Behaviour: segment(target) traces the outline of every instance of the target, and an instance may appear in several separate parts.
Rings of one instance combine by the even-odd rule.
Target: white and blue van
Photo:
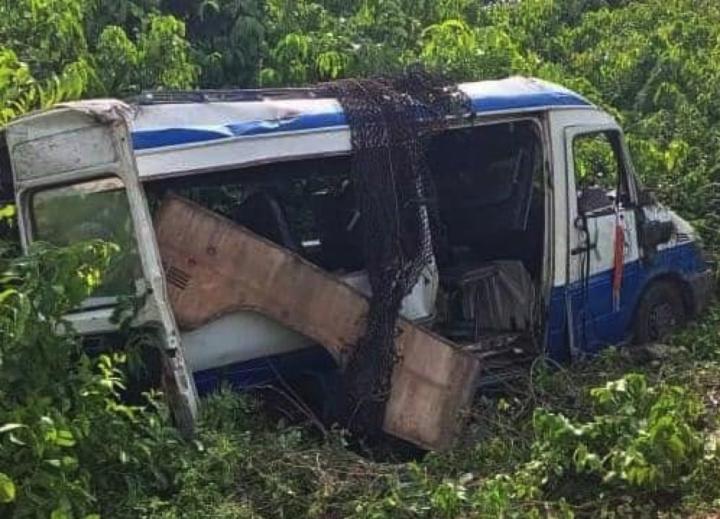
[[[314,342],[263,316],[240,311],[193,330],[178,329],[165,285],[184,281],[164,270],[153,227],[153,211],[166,193],[180,194],[228,217],[300,255],[366,293],[369,289],[364,269],[350,174],[351,133],[338,100],[317,97],[311,89],[147,93],[131,104],[113,100],[92,100],[65,104],[15,120],[0,132],[0,167],[4,191],[17,204],[22,246],[41,240],[61,244],[97,237],[118,243],[124,251],[101,288],[69,317],[90,345],[110,341],[119,328],[112,316],[120,296],[144,294],[133,326],[156,331],[163,343],[162,370],[167,389],[180,415],[192,421],[197,395],[227,380],[241,387],[261,383],[277,375],[317,378],[334,369],[333,360]],[[512,78],[458,85],[471,101],[474,116],[430,137],[429,158],[444,235],[434,260],[403,303],[402,315],[486,356],[489,344],[512,344],[563,362],[616,344],[657,340],[701,311],[713,293],[713,276],[696,234],[688,223],[661,204],[639,183],[620,127],[609,114],[568,89],[538,79]]]

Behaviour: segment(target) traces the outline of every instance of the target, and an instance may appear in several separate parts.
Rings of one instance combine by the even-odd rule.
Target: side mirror
[[[675,230],[673,222],[669,221],[663,221],[651,220],[646,222],[642,226],[642,234],[641,238],[643,247],[647,250],[655,250],[656,247],[661,244],[666,243],[671,239]]]
[[[583,189],[578,199],[578,214],[587,215],[596,211],[612,208],[614,204],[612,199],[608,195],[605,189],[600,187],[590,187]]]

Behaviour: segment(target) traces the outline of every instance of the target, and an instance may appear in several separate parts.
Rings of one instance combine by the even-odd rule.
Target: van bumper
[[[692,305],[693,315],[697,315],[701,313],[708,307],[712,300],[715,292],[716,287],[714,271],[711,267],[703,271],[693,274],[688,277],[689,284],[692,294]]]

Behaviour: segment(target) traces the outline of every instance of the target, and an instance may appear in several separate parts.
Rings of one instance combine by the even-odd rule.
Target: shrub
[[[88,516],[99,509],[97,494],[126,496],[137,484],[160,490],[169,486],[170,480],[164,469],[177,441],[163,409],[154,395],[148,395],[146,406],[132,406],[122,403],[123,375],[119,368],[125,360],[121,354],[105,355],[93,360],[84,354],[71,325],[63,316],[82,301],[98,283],[114,248],[98,242],[73,245],[65,250],[39,244],[28,256],[1,262],[0,273],[0,515],[19,517],[51,516],[56,519]]]

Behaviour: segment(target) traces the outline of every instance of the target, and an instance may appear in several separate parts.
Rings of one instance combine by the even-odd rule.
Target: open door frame
[[[127,195],[142,267],[145,301],[133,322],[133,326],[146,326],[158,330],[161,337],[163,366],[162,380],[164,392],[179,428],[186,434],[192,434],[197,412],[197,394],[192,376],[186,365],[180,342],[180,336],[168,300],[163,271],[150,214],[143,188],[140,183],[131,142],[128,122],[133,112],[127,104],[113,100],[98,100],[64,104],[50,110],[23,117],[8,125],[5,131],[9,158],[11,163],[22,245],[26,250],[32,240],[30,197],[36,189],[70,184],[109,175],[117,177],[123,182]],[[109,319],[110,311],[99,315],[96,311],[92,317],[92,329],[111,332],[114,326]],[[73,315],[73,322],[83,322],[85,311]]]

